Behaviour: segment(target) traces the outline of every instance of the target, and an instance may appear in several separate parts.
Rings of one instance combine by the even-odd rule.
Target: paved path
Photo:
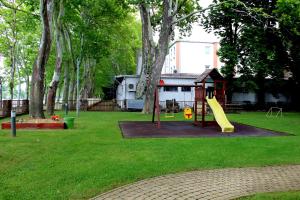
[[[256,168],[235,168],[211,170],[194,171],[157,177],[141,181],[115,189],[94,198],[94,200],[111,199],[124,199],[128,200],[133,199],[161,200],[166,199],[188,199],[192,200],[199,199],[206,199],[223,200],[236,198],[262,192],[272,192],[281,191],[300,190],[300,165],[294,165],[290,166],[280,166]]]

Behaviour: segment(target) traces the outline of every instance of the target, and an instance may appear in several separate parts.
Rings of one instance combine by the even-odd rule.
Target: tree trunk
[[[40,12],[42,23],[43,30],[38,54],[33,66],[33,71],[32,75],[30,101],[30,116],[34,118],[45,118],[43,110],[43,103],[44,89],[45,67],[48,60],[51,48],[51,42],[52,44],[51,35],[51,24],[53,9],[53,0],[40,0]]]
[[[15,69],[15,60],[14,49],[13,51],[14,47],[12,47],[11,54],[11,71],[10,76],[11,74],[9,86],[10,90],[10,100],[13,100],[14,94],[14,85]]]
[[[154,102],[154,94],[156,86],[158,83],[160,79],[163,66],[168,50],[168,48],[171,36],[173,33],[173,28],[172,26],[173,18],[171,14],[170,9],[173,9],[170,7],[170,3],[168,0],[164,0],[163,5],[163,15],[162,24],[160,32],[158,45],[155,49],[155,60],[151,67],[151,73],[149,79],[149,83],[147,86],[144,105],[143,112],[146,113],[151,113]]]
[[[68,102],[69,88],[70,80],[69,71],[70,65],[70,61],[69,59],[66,63],[64,71],[64,79],[63,94],[63,104],[69,103]]]
[[[151,67],[153,62],[154,54],[154,50],[155,44],[154,44],[152,28],[150,18],[150,12],[148,7],[144,4],[140,4],[140,14],[142,22],[142,67],[138,83],[137,82],[136,98],[138,99],[142,98],[145,94],[147,85],[151,71]]]
[[[57,90],[57,94],[56,94],[58,102],[60,102],[61,97],[61,93],[62,87],[60,83]]]
[[[70,83],[69,92],[69,97],[70,107],[73,107],[71,108],[75,107],[76,100],[75,102],[76,97],[75,99],[74,97],[74,93],[76,88],[75,89],[76,85],[76,67],[74,72],[74,70],[72,70],[72,75]]]
[[[49,87],[48,92],[47,111],[49,115],[53,115],[54,113],[55,101],[56,97],[56,93],[60,78],[61,70],[62,66],[63,52],[63,46],[62,31],[63,33],[62,27],[62,23],[61,19],[64,11],[63,4],[63,0],[60,0],[59,9],[59,13],[56,22],[56,27],[55,25],[56,31],[56,64],[52,80]]]
[[[11,53],[10,58],[11,56],[11,76],[9,85],[10,89],[10,97],[11,101],[13,100],[14,92],[14,81],[16,66],[16,47],[17,41],[16,18],[16,10],[12,10],[13,14],[13,21],[11,27],[12,25],[12,36],[13,34],[12,40],[13,40],[10,53]],[[15,0],[13,0],[12,3],[15,4]]]
[[[30,99],[29,98],[29,88],[30,80],[29,75],[26,74],[26,100]]]
[[[21,106],[20,105],[21,95],[21,87],[22,83],[20,71],[20,66],[15,69],[17,69],[18,79],[18,96],[17,94],[18,98],[17,107]]]
[[[84,63],[84,79],[82,88],[80,94],[81,92],[81,99],[86,99],[92,96],[93,92],[93,81],[92,72],[94,64],[94,61],[92,59],[88,58],[87,58]]]

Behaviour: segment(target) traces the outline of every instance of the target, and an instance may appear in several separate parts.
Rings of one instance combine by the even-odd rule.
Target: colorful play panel
[[[218,124],[213,124],[209,126],[204,127],[191,125],[191,122],[185,121],[165,121],[161,123],[160,128],[157,128],[157,125],[151,122],[147,121],[123,121],[119,123],[122,134],[124,138],[155,138],[178,137],[230,137],[253,136],[287,136],[290,134],[279,132],[258,128],[252,126],[236,123],[232,123],[235,128],[235,132],[231,133],[223,134]]]

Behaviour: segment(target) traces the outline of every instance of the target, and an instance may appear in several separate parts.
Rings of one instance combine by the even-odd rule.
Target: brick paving
[[[300,165],[290,165],[288,166],[256,167],[246,168],[234,168],[196,171],[167,175],[144,180],[128,185],[123,186],[102,194],[92,199],[95,200],[112,200],[116,199],[125,200],[170,200],[179,199],[194,200],[199,199],[207,200],[211,199],[218,200],[223,200],[232,199],[257,193],[300,190]]]

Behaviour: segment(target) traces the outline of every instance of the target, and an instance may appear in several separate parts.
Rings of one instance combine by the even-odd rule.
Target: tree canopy
[[[214,0],[214,6],[203,17],[203,23],[207,31],[214,30],[221,39],[220,43],[221,47],[218,53],[221,60],[225,65],[222,70],[229,83],[229,101],[231,97],[230,94],[232,91],[242,87],[257,92],[258,101],[263,107],[264,101],[264,95],[266,89],[265,78],[271,78],[280,84],[288,71],[293,72],[293,78],[297,80],[297,70],[300,67],[294,67],[297,56],[293,56],[291,49],[296,39],[300,37],[296,30],[299,29],[299,1],[279,1],[275,0],[265,1],[246,1],[242,0],[238,1],[220,0]],[[235,75],[240,78],[234,79]],[[272,86],[274,91],[274,84]]]

